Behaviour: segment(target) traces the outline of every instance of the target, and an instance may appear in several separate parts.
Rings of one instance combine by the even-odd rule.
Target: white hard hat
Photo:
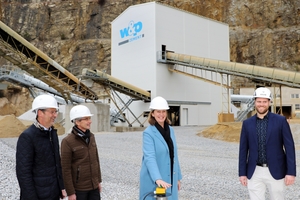
[[[73,107],[70,111],[70,118],[71,122],[75,119],[85,117],[89,117],[94,115],[92,114],[91,114],[89,109],[87,109],[89,108],[83,105],[77,105]]]
[[[43,94],[38,96],[34,99],[34,100],[32,104],[32,111],[35,111],[41,109],[53,108],[58,109],[58,105],[56,100],[53,96],[45,94]]]
[[[151,101],[149,109],[152,110],[168,110],[169,108],[167,101],[162,97],[158,96],[156,97]]]
[[[258,88],[257,88],[254,93],[253,98],[266,98],[270,100],[272,99],[271,92],[268,88],[262,87]]]

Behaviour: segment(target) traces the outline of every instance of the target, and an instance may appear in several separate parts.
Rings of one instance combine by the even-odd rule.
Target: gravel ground
[[[249,199],[247,188],[240,185],[237,174],[238,154],[238,143],[231,143],[200,137],[195,134],[206,127],[174,127],[178,146],[179,158],[183,176],[182,185],[182,189],[179,193],[179,200],[226,200]],[[137,200],[139,188],[139,175],[142,153],[142,132],[124,132],[120,133],[112,132],[104,132],[96,134],[103,178],[103,183],[102,200]],[[15,173],[15,147],[17,138],[2,138],[0,141],[0,153],[1,157],[0,164],[0,200],[14,200],[19,199],[19,189]],[[286,192],[286,199],[300,199],[299,181],[297,179],[294,185],[287,187]],[[297,161],[299,158],[299,150],[297,150]],[[64,137],[65,136],[60,136],[60,140]],[[297,170],[299,173],[299,166]]]

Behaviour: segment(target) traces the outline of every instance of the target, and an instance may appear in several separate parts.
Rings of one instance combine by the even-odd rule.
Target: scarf
[[[171,165],[171,184],[173,184],[173,171],[174,155],[174,148],[172,139],[170,135],[170,130],[169,126],[165,121],[164,124],[164,128],[163,128],[156,122],[155,121],[155,126],[159,131],[163,137],[166,142],[169,149],[169,153]]]
[[[82,137],[87,144],[89,144],[90,138],[90,130],[87,130],[84,132],[75,125],[73,128],[76,132],[77,132],[78,136]]]

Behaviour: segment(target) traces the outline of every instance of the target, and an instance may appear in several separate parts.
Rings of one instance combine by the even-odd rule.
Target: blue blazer
[[[177,146],[173,128],[170,126],[170,134],[173,142],[174,148],[174,154],[173,177],[173,183],[171,183],[171,174],[170,163],[169,150],[167,144],[161,134],[155,126],[150,125],[144,130],[143,135],[143,155],[141,168],[140,175],[140,195],[139,199],[141,200],[150,192],[154,192],[157,186],[155,181],[159,179],[172,184],[172,192],[170,187],[167,189],[167,193],[171,193],[173,195],[168,196],[168,200],[178,200],[178,180],[181,180],[182,178],[181,172],[178,159]],[[154,199],[149,197],[150,195],[145,199]]]
[[[291,131],[288,123],[285,117],[269,112],[268,115],[268,122],[267,129],[266,146],[267,162],[270,172],[274,179],[278,180],[283,178],[287,175],[291,175],[296,176],[296,171],[295,148],[294,143]],[[258,141],[256,127],[257,114],[248,119],[243,122],[240,138],[239,157],[239,176],[246,176],[250,180],[255,170],[257,159],[258,161]]]

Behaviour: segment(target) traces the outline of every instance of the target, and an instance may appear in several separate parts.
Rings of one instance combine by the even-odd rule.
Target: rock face
[[[0,90],[0,116],[7,115],[12,115],[19,116],[31,108],[32,99],[27,89],[12,85],[10,85],[7,90]]]
[[[110,22],[131,5],[150,2],[146,0],[112,0],[108,1],[102,0],[16,0],[10,1],[4,0],[0,2],[1,20],[46,54],[75,75],[79,75],[84,67],[100,69],[110,73],[111,52],[110,29]],[[250,1],[224,0],[160,0],[159,2],[229,24],[230,28],[230,61],[253,64],[262,66],[294,70],[299,71],[300,55],[300,32],[299,28],[300,14],[300,1],[296,0],[285,1],[279,0]],[[234,88],[253,85],[251,81],[233,77],[232,84]],[[0,63],[7,63],[4,59],[0,58]]]

